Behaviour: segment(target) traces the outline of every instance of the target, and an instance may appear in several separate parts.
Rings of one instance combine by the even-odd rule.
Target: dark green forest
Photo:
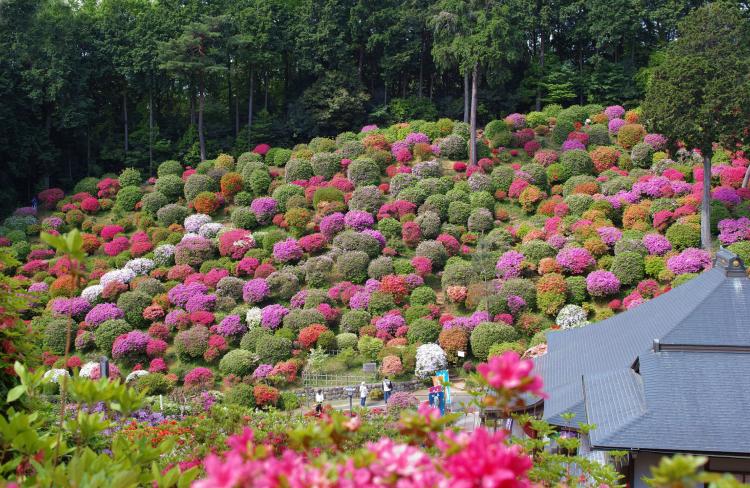
[[[687,0],[384,0],[6,0],[0,3],[0,182],[5,190],[0,196],[0,209],[29,200],[34,192],[49,185],[69,187],[78,179],[131,166],[151,174],[158,163],[169,158],[194,163],[222,152],[240,153],[261,142],[290,146],[299,141],[359,128],[360,124],[447,117],[468,121],[473,80],[476,86],[476,117],[480,123],[511,113],[538,110],[547,103],[624,103],[636,107],[643,97],[652,70],[662,61],[664,47],[675,38],[677,22],[702,2]]]

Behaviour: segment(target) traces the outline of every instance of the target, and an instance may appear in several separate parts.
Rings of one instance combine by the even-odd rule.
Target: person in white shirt
[[[323,393],[321,389],[318,389],[315,395],[315,397],[316,405],[315,410],[317,414],[321,414],[323,409],[323,405],[324,397]]]
[[[360,399],[360,403],[361,407],[365,407],[368,391],[368,389],[364,381],[362,381],[359,388]]]
[[[384,402],[387,403],[392,392],[392,387],[393,387],[392,383],[390,379],[386,377],[387,378],[384,378],[382,383],[383,385],[384,398]]]

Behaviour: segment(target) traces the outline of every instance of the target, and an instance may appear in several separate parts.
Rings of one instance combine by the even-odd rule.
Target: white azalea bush
[[[416,360],[415,375],[420,378],[426,378],[432,375],[436,371],[447,368],[447,357],[445,352],[438,344],[432,343],[428,343],[420,346],[416,352]]]
[[[561,309],[556,318],[556,324],[563,329],[581,327],[589,324],[587,317],[587,312],[580,306],[572,304],[568,304]]]

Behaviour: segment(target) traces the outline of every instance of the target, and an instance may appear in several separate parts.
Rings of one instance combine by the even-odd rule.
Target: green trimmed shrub
[[[254,354],[244,349],[233,349],[226,353],[219,362],[219,369],[223,375],[233,374],[241,377],[251,373],[254,360]]]
[[[158,179],[168,175],[174,175],[180,177],[184,170],[182,166],[178,161],[172,160],[168,160],[163,162],[158,166],[157,171]]]
[[[192,201],[197,197],[199,193],[206,192],[210,192],[214,193],[219,191],[219,186],[217,181],[209,176],[197,173],[190,175],[185,183],[183,190],[184,196],[187,201]]]
[[[171,202],[175,202],[183,195],[184,189],[184,182],[180,176],[172,174],[168,174],[159,177],[155,185],[155,189],[166,196]]]
[[[490,322],[481,322],[472,332],[470,338],[470,343],[473,355],[478,359],[483,361],[487,359],[491,347],[496,344],[517,341],[517,334],[512,326],[505,324]]]
[[[136,391],[144,393],[148,396],[153,395],[163,395],[168,393],[172,388],[172,384],[163,373],[150,373],[149,374],[142,376],[135,381],[134,387]]]
[[[371,316],[367,311],[361,310],[350,310],[345,312],[344,312],[340,320],[340,330],[343,332],[347,332],[357,334],[361,327],[370,324]]]
[[[299,180],[307,180],[313,176],[313,169],[309,160],[293,158],[288,161],[285,168],[285,181],[288,183]]]
[[[436,303],[437,299],[436,294],[434,290],[428,286],[421,286],[416,288],[412,291],[410,295],[409,302],[412,305],[425,305],[432,304]]]
[[[152,215],[156,215],[158,210],[170,203],[168,198],[165,195],[158,191],[154,191],[143,196],[142,200],[142,210]]]
[[[645,270],[643,255],[636,252],[628,251],[616,255],[609,270],[616,275],[623,285],[634,285],[644,278]]]
[[[120,174],[118,180],[122,189],[129,186],[140,186],[142,182],[141,175],[138,169],[130,167],[132,168],[125,168]]]
[[[575,149],[564,152],[560,155],[560,163],[562,166],[570,176],[583,175],[591,175],[594,171],[593,163],[588,153],[584,150],[579,149]]]
[[[291,339],[275,335],[260,341],[259,340],[256,346],[256,353],[259,358],[259,363],[264,364],[275,364],[291,357],[292,348],[293,344]]]
[[[255,352],[258,344],[263,342],[272,335],[264,328],[260,327],[250,328],[243,336],[240,341],[240,348],[251,352]]]
[[[383,340],[369,336],[362,336],[359,340],[357,346],[358,350],[362,355],[365,359],[372,361],[376,360],[379,353],[384,347]]]
[[[376,185],[380,184],[380,166],[372,159],[362,157],[364,158],[358,158],[352,161],[347,168],[347,178],[357,187],[361,186]]]
[[[66,318],[52,318],[45,326],[43,336],[43,343],[46,349],[55,354],[61,355],[65,353],[67,338],[68,323],[70,323],[71,328],[70,343],[70,349],[73,350],[76,336],[78,328],[78,324],[74,321],[70,321]]]
[[[672,245],[675,250],[680,251],[689,248],[695,248],[700,247],[700,229],[698,226],[689,224],[674,223],[666,231],[665,235]]]
[[[112,319],[104,322],[97,327],[94,333],[95,337],[95,344],[100,351],[105,354],[111,354],[113,344],[116,338],[133,330],[133,328],[129,323],[122,319]]]
[[[357,348],[358,338],[356,334],[349,332],[344,332],[336,335],[336,345],[337,349],[342,350],[349,348]]]
[[[231,405],[236,405],[251,408],[255,408],[255,399],[253,390],[253,386],[245,383],[239,383],[226,392],[224,396],[224,402]]]
[[[439,335],[442,329],[441,325],[436,321],[424,318],[420,318],[413,321],[409,326],[407,334],[407,340],[411,343],[437,343]]]
[[[147,294],[140,291],[129,291],[120,295],[117,301],[117,305],[125,314],[125,320],[135,328],[143,328],[148,322],[143,316],[143,310],[152,304],[152,298]]]
[[[117,194],[115,201],[115,207],[123,211],[133,211],[140,200],[143,194],[142,190],[136,186],[126,186],[128,187],[121,188]]]

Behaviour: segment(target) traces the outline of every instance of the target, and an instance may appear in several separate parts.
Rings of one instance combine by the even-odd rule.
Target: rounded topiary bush
[[[232,223],[236,228],[243,229],[251,229],[255,228],[258,224],[257,219],[255,215],[249,208],[245,207],[236,207],[232,212],[230,216]]]
[[[295,158],[288,161],[285,168],[285,181],[290,182],[301,180],[307,180],[313,176],[313,168],[308,160]]]
[[[120,174],[118,179],[121,188],[132,186],[140,186],[142,181],[140,171],[135,168],[125,168]]]
[[[183,191],[186,200],[191,201],[195,199],[201,192],[215,192],[219,191],[219,185],[216,180],[207,175],[195,173],[195,174],[190,175],[185,183]]]
[[[446,262],[448,257],[448,254],[444,246],[441,242],[434,240],[427,240],[420,242],[415,251],[415,255],[428,258],[432,262],[433,270],[437,270],[442,269]]]
[[[348,203],[350,210],[358,210],[372,213],[376,213],[379,209],[386,201],[386,197],[377,186],[368,185],[366,186],[360,186],[354,190]]]
[[[467,139],[455,134],[453,134],[446,137],[440,141],[439,146],[441,155],[451,160],[459,160],[466,159],[468,154],[467,147]]]
[[[255,352],[259,343],[263,343],[267,338],[271,336],[270,332],[266,328],[256,327],[251,329],[245,333],[240,341],[240,347],[246,351]]]
[[[423,344],[428,343],[433,343],[438,341],[438,337],[442,329],[440,325],[437,321],[431,320],[425,318],[421,318],[413,321],[409,326],[407,336],[409,343],[419,343]]]
[[[143,316],[143,310],[152,303],[152,298],[146,293],[139,291],[126,292],[120,295],[117,301],[117,306],[124,312],[126,321],[136,328],[141,328],[146,325],[148,321]]]
[[[231,389],[224,394],[224,402],[231,405],[237,405],[250,408],[255,408],[255,399],[253,391],[253,386],[245,383],[239,383],[231,388]]]
[[[67,333],[69,321],[71,326],[70,345],[72,351],[74,341],[76,337],[78,326],[75,322],[64,318],[52,318],[45,326],[43,336],[43,343],[46,349],[55,354],[61,355],[66,353]]]
[[[635,167],[647,169],[651,167],[652,162],[653,148],[650,144],[644,143],[638,143],[632,148],[631,153],[631,161]]]
[[[225,354],[220,361],[219,365],[219,369],[223,375],[233,374],[241,377],[251,373],[255,357],[253,353],[244,349],[233,349]]]
[[[158,191],[154,191],[143,196],[142,200],[142,210],[152,215],[157,215],[158,210],[170,203],[169,199],[162,193]]]
[[[182,166],[178,161],[172,160],[168,160],[163,162],[158,166],[157,171],[157,177],[161,178],[168,175],[172,175],[181,176],[184,170]]]
[[[350,281],[354,283],[362,283],[368,278],[368,267],[371,260],[365,251],[349,251],[340,255],[336,261],[336,272],[340,275],[343,280]]]
[[[258,342],[256,346],[256,353],[260,364],[275,364],[291,357],[293,342],[287,338],[274,335]]]
[[[504,120],[493,120],[485,126],[484,134],[488,139],[491,147],[496,148],[509,145],[512,138],[511,129]]]
[[[163,374],[157,372],[153,372],[140,377],[135,381],[134,388],[139,392],[145,393],[147,396],[152,395],[163,395],[168,393],[172,388],[172,384],[168,378]]]
[[[133,211],[140,200],[143,194],[142,190],[136,186],[128,186],[121,189],[117,194],[115,202],[115,207],[124,211]]]
[[[517,338],[517,334],[514,328],[507,324],[491,322],[482,322],[471,332],[470,341],[473,355],[478,359],[486,361],[491,347],[495,344],[507,342],[514,342]]]
[[[358,338],[356,334],[349,332],[344,332],[336,335],[336,346],[338,350],[353,349],[357,347]]]
[[[190,213],[186,207],[176,204],[169,204],[157,210],[157,220],[161,226],[167,227],[173,224],[181,224]]]
[[[155,185],[155,189],[166,196],[171,202],[174,202],[183,195],[184,189],[184,182],[179,175],[171,174],[167,174],[159,177]]]
[[[678,251],[681,251],[688,248],[695,248],[700,247],[700,227],[696,225],[676,223],[673,223],[667,230],[665,234],[674,249]]]
[[[178,332],[174,339],[174,344],[178,354],[180,357],[188,360],[201,358],[208,348],[208,342],[210,335],[208,328],[197,324],[189,329]]]
[[[414,289],[410,295],[409,302],[412,305],[425,305],[432,304],[436,303],[437,299],[436,293],[433,289],[428,286],[421,286]]]
[[[341,170],[340,157],[333,153],[329,152],[319,152],[314,154],[310,161],[310,164],[314,175],[321,176],[326,179],[330,179],[335,174]]]
[[[370,323],[371,316],[367,311],[361,310],[349,310],[343,314],[340,320],[340,328],[342,332],[348,332],[357,334],[359,332],[360,328]]]
[[[579,149],[575,149],[561,153],[560,160],[560,164],[565,170],[569,176],[584,175],[592,175],[594,169],[592,160],[588,153],[584,150]]]
[[[380,181],[380,167],[375,161],[369,158],[358,158],[350,163],[347,169],[347,178],[354,183],[355,187],[371,185],[378,185]]]
[[[102,352],[106,354],[111,354],[113,343],[118,336],[125,334],[133,330],[132,326],[129,323],[122,319],[112,319],[104,322],[97,327],[94,334],[96,347]]]
[[[628,251],[617,254],[614,258],[610,267],[610,271],[619,279],[622,284],[627,285],[634,285],[644,278],[645,270],[644,258],[642,254],[636,252]]]

